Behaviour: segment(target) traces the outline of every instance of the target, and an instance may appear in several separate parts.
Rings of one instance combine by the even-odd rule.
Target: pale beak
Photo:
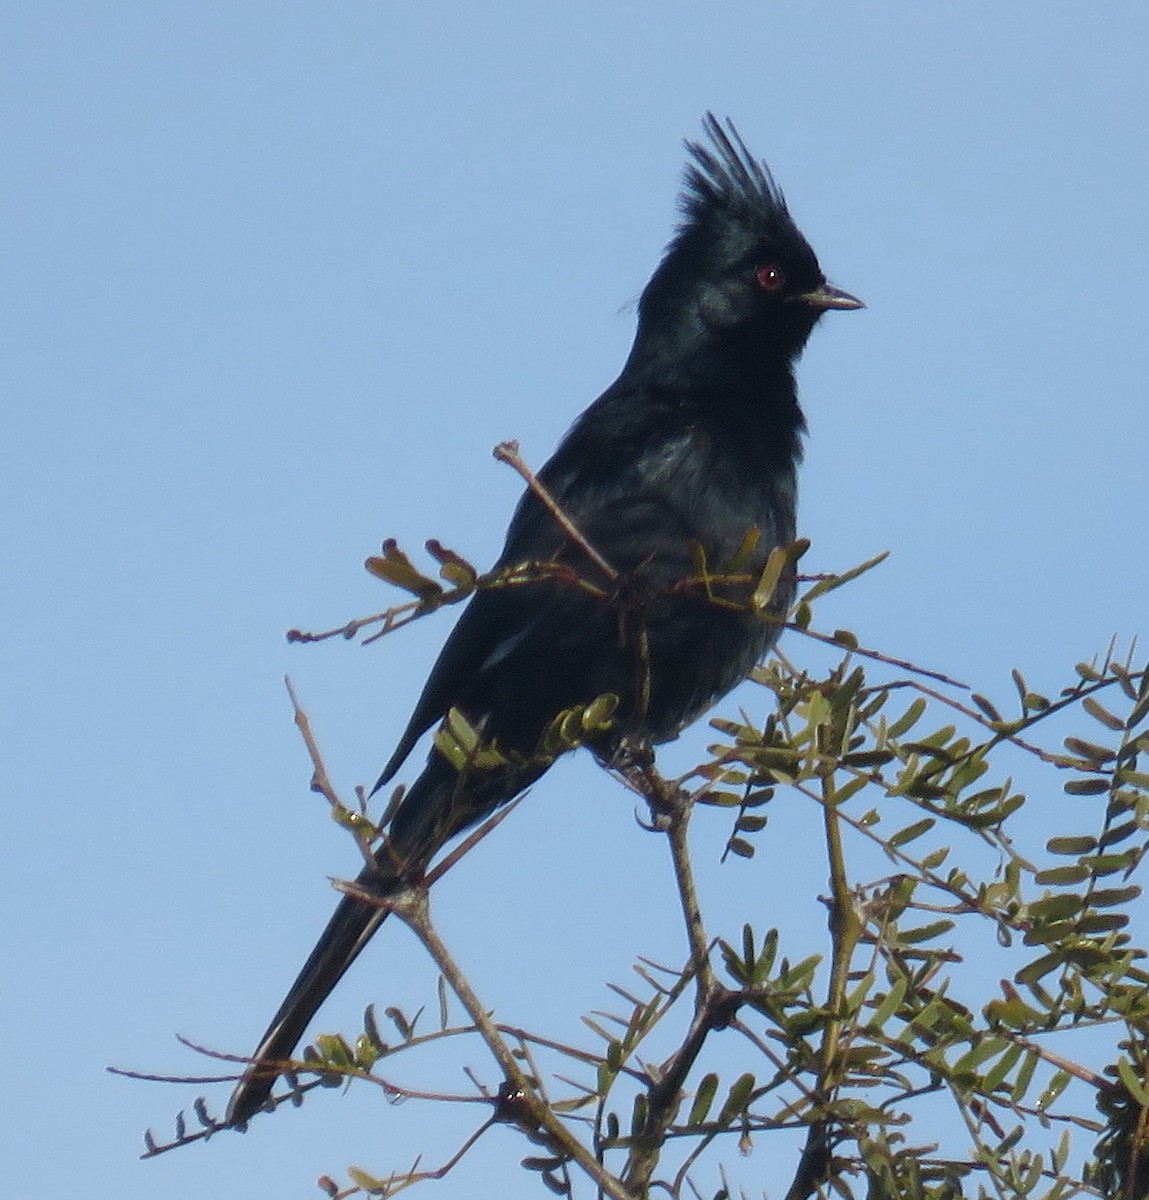
[[[865,308],[864,302],[851,294],[828,284],[824,283],[812,291],[794,296],[794,300],[819,310],[848,310]]]

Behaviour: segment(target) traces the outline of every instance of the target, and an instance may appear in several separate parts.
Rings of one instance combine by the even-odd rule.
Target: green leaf
[[[936,825],[936,820],[932,818],[926,818],[898,831],[889,838],[889,846],[898,847],[905,845],[923,835]]]
[[[1036,924],[1025,932],[1023,944],[1030,946],[1046,945],[1057,942],[1063,942],[1066,938],[1071,938],[1077,933],[1078,927],[1074,921],[1061,921],[1044,924]]]
[[[1104,793],[1110,789],[1110,779],[1102,777],[1103,778],[1083,778],[1067,781],[1064,785],[1064,791],[1071,795],[1095,795]]]
[[[1074,737],[1066,737],[1064,741],[1065,746],[1074,754],[1093,763],[1101,764],[1111,760],[1116,756],[1112,749]]]
[[[387,1181],[374,1176],[358,1167],[351,1165],[346,1168],[349,1179],[359,1188],[368,1194],[379,1195],[385,1195],[389,1188]]]
[[[992,721],[1002,721],[1002,715],[990,701],[985,697],[977,693],[973,693],[970,698],[976,706]]]
[[[1024,1048],[1016,1043],[1012,1043],[1006,1051],[986,1073],[980,1084],[980,1088],[986,1094],[991,1094],[1003,1083],[1006,1077],[1021,1057]]]
[[[955,1074],[966,1074],[971,1072],[982,1063],[1008,1049],[1019,1049],[1016,1044],[1003,1037],[982,1035],[953,1065],[952,1069]]]
[[[1040,921],[1063,921],[1075,915],[1087,907],[1087,902],[1084,897],[1071,893],[1062,893],[1045,897],[1031,904],[1029,909],[1031,917]]]
[[[1090,893],[1090,902],[1095,908],[1109,907],[1129,902],[1139,897],[1143,893],[1139,885],[1128,885],[1130,886],[1115,888],[1097,889]]]
[[[585,732],[599,732],[610,727],[619,704],[619,695],[612,693],[605,693],[600,695],[589,705],[583,710],[583,727]]]
[[[354,1065],[355,1057],[349,1045],[341,1035],[335,1034],[318,1034],[315,1040],[315,1045],[320,1052],[323,1059],[327,1064],[342,1068],[349,1068]]]
[[[1057,1070],[1049,1083],[1039,1096],[1036,1106],[1040,1112],[1047,1110],[1064,1091],[1070,1082],[1072,1077],[1068,1071]]]
[[[364,565],[371,574],[424,600],[435,599],[443,594],[443,589],[437,581],[426,576],[416,569],[409,558],[399,547],[395,539],[387,539],[382,545],[382,557],[368,557]]]
[[[1029,1087],[1036,1068],[1040,1060],[1040,1056],[1036,1050],[1031,1049],[1026,1052],[1024,1061],[1012,1088],[1010,1095],[1011,1100],[1015,1103],[1021,1103],[1024,1099]]]
[[[489,770],[506,764],[507,758],[491,743],[484,744],[478,732],[458,708],[450,708],[440,728],[433,735],[434,745],[456,771],[461,772],[473,769]]]
[[[478,573],[475,567],[453,551],[445,547],[437,539],[430,539],[425,544],[428,553],[440,563],[440,576],[457,588],[470,589],[474,587],[478,578]]]
[[[873,972],[866,972],[862,977],[851,994],[846,999],[846,1012],[851,1014],[855,1013],[861,1008],[876,981]]]
[[[946,749],[956,732],[956,728],[953,724],[949,724],[914,742],[905,744],[902,749],[922,753],[940,752],[944,755]]]
[[[459,709],[453,707],[448,710],[445,722],[445,727],[460,747],[468,754],[474,753],[479,747],[481,740],[479,733],[470,723]]]
[[[822,959],[822,954],[813,954],[792,967],[784,971],[777,981],[778,988],[783,991],[805,987],[809,982]]]
[[[467,765],[467,756],[463,750],[444,728],[439,728],[433,736],[433,741],[436,748],[456,772],[462,773]]]
[[[692,1126],[700,1124],[704,1121],[709,1111],[718,1087],[719,1080],[717,1074],[709,1073],[700,1082],[689,1115],[687,1123]]]
[[[1142,1109],[1149,1107],[1149,1086],[1145,1080],[1143,1072],[1136,1067],[1123,1055],[1117,1059],[1116,1068],[1122,1082],[1128,1090],[1135,1104]]]
[[[944,919],[913,929],[900,931],[898,936],[901,942],[912,945],[932,940],[951,930],[955,924],[954,920]]]
[[[748,566],[761,540],[761,529],[756,525],[752,525],[747,531],[741,543],[726,566],[726,572],[730,574],[737,574],[743,572]]]
[[[770,928],[763,939],[761,950],[753,965],[751,982],[756,985],[762,984],[769,976],[775,962],[778,944],[778,932],[776,928]]]
[[[880,1031],[900,1007],[904,999],[908,984],[906,977],[899,977],[894,983],[889,991],[881,1000],[868,1023],[869,1027]]]
[[[895,754],[890,749],[871,749],[862,751],[850,752],[842,755],[838,761],[841,768],[864,769],[884,765],[895,759]],[[855,779],[839,790],[839,794],[845,791],[848,786],[857,790],[864,786],[868,781],[864,779]]]
[[[769,556],[750,599],[752,610],[760,613],[769,608],[783,572],[787,566],[790,558],[787,548],[775,546]]]
[[[1099,848],[1108,849],[1141,831],[1141,826],[1137,820],[1132,820],[1106,830],[1099,840]]]
[[[753,1073],[745,1073],[735,1082],[730,1091],[717,1119],[718,1125],[727,1125],[736,1117],[744,1111],[754,1089],[755,1077]]]
[[[1137,846],[1123,852],[1115,854],[1102,854],[1083,859],[1081,865],[1089,870],[1094,877],[1106,875],[1126,870],[1135,864],[1140,856],[1140,852]]]
[[[887,736],[892,739],[896,739],[902,736],[918,722],[928,706],[924,698],[918,697],[908,707],[903,715],[887,728]]]
[[[1130,712],[1127,724],[1129,730],[1134,729],[1149,713],[1149,671],[1143,677],[1141,688],[1141,695]]]
[[[733,808],[742,808],[744,804],[744,797],[742,793],[724,790],[706,791],[703,801],[711,806]]]
[[[1008,784],[987,789],[964,798],[962,802],[962,810],[964,814],[983,808],[1000,805],[1008,793]]]
[[[1070,1130],[1064,1129],[1057,1145],[1051,1152],[1051,1165],[1054,1172],[1060,1174],[1065,1168],[1072,1146]]]
[[[1077,921],[1077,932],[1084,935],[1092,935],[1101,934],[1124,928],[1129,924],[1130,919],[1128,915],[1123,913],[1088,913]]]
[[[364,1070],[370,1071],[380,1057],[380,1050],[366,1034],[360,1034],[356,1039],[354,1049],[354,1056],[355,1064]]]
[[[1090,852],[1098,846],[1096,838],[1089,836],[1065,836],[1050,838],[1046,844],[1048,852],[1058,855],[1071,855],[1075,856]]]
[[[905,795],[913,799],[926,800],[935,800],[940,799],[946,795],[946,788],[933,783],[923,773],[913,778],[903,788]]]
[[[944,863],[950,852],[949,847],[943,846],[925,856],[921,861],[922,868],[928,870],[934,870]]]
[[[1122,720],[1106,709],[1096,700],[1096,699],[1086,696],[1082,701],[1082,707],[1094,718],[1111,730],[1120,731],[1125,728],[1125,724]]]
[[[1037,884],[1043,886],[1066,886],[1082,882],[1089,878],[1090,873],[1087,867],[1078,864],[1076,865],[1068,865],[1037,872],[1034,877]]]
[[[999,1024],[1014,1030],[1023,1030],[1041,1024],[1041,1014],[1015,996],[1005,1000],[992,1000],[985,1007],[986,1018],[993,1024]]]
[[[1017,983],[1026,985],[1035,983],[1064,964],[1063,955],[1059,952],[1052,952],[1041,956],[1018,971],[1014,977]]]
[[[877,566],[889,556],[890,552],[886,551],[847,571],[819,581],[807,592],[803,598],[806,602],[811,602],[815,599],[852,581]]]
[[[956,794],[964,791],[984,775],[989,769],[989,762],[980,755],[974,755],[954,769],[949,782],[950,790]]]
[[[743,938],[743,962],[749,966],[755,961],[755,956],[754,933],[752,928],[749,923],[744,923],[742,932]]]

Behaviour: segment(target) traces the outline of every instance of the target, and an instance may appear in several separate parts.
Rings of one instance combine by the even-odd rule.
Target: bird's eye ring
[[[777,293],[785,287],[786,281],[785,272],[776,264],[771,263],[757,268],[755,275],[758,286],[762,291],[769,293]]]

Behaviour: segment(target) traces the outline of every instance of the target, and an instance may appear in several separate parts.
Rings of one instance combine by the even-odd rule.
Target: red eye
[[[761,290],[768,293],[777,293],[785,287],[786,279],[783,270],[776,264],[768,264],[756,270],[756,281]]]

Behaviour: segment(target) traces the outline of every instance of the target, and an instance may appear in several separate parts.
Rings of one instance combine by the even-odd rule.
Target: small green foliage
[[[784,571],[789,564],[786,550],[782,548],[775,548],[771,552],[754,590],[751,595],[750,605],[757,612],[763,612],[770,607]]]
[[[440,563],[440,576],[454,588],[473,591],[480,577],[474,566],[435,539],[429,539],[426,544],[426,550]]]
[[[719,1081],[718,1075],[712,1072],[705,1075],[699,1084],[695,1094],[688,1118],[688,1124],[692,1126],[700,1125],[706,1119],[717,1092]]]
[[[457,772],[464,773],[473,770],[494,770],[508,765],[509,760],[498,749],[494,743],[484,743],[478,730],[473,727],[459,709],[451,707],[443,723],[434,735],[434,743],[436,748]]]
[[[804,1200],[1066,1200],[1080,1196],[1141,1200],[1149,1195],[1149,962],[1140,874],[1149,855],[1149,670],[1112,658],[1076,665],[1061,690],[1037,691],[1018,670],[992,697],[866,649],[852,630],[814,631],[813,604],[879,563],[881,556],[850,571],[806,578],[786,624],[835,649],[836,661],[820,673],[773,658],[752,672],[770,714],[759,723],[719,715],[706,759],[679,781],[624,771],[627,783],[650,802],[652,828],[669,833],[690,954],[677,970],[639,961],[637,986],[611,988],[619,1002],[584,1017],[586,1046],[513,1027],[482,1034],[495,1054],[495,1078],[464,1097],[479,1108],[475,1140],[494,1122],[517,1129],[532,1145],[522,1163],[555,1195],[576,1195],[589,1174],[589,1191],[614,1197],[738,1195],[721,1166],[724,1150],[771,1147],[768,1170],[753,1186]],[[321,1034],[280,1098],[297,1104],[311,1088],[367,1078],[393,1100],[407,1093],[391,1079],[396,1061],[433,1041],[469,1038],[467,1063],[483,1013],[453,1025],[446,985],[437,992],[438,1025],[427,1033],[395,1006],[385,1010],[399,1038],[385,1043],[370,1009],[358,1038]],[[611,598],[561,563],[523,563],[487,577],[435,541],[426,544],[441,580],[423,574],[392,541],[367,569],[416,598],[388,613],[334,630],[348,637],[375,622],[385,631],[480,588],[515,587],[545,578]],[[554,758],[580,746],[607,747],[619,697],[606,695],[555,715],[530,756],[508,754],[453,708],[435,735],[435,746],[460,772],[511,771],[533,779]],[[711,931],[682,848],[691,816],[721,823],[728,861],[727,887],[748,886],[746,915],[758,921],[760,880],[786,881],[785,905],[767,913],[776,928]],[[760,571],[760,533],[752,529],[726,564],[694,557],[697,593],[774,621],[782,582],[795,575],[805,543],[773,551]],[[787,848],[771,835],[784,805],[821,838],[825,867],[813,878],[790,878]],[[351,1167],[349,1191],[321,1182],[328,1195],[393,1195],[438,1172],[416,1166],[382,1178]],[[367,845],[377,832],[361,812],[332,803],[336,817]],[[805,1149],[792,1163],[772,1152],[771,1136],[782,1130],[802,1133]],[[796,941],[788,923],[793,913],[817,914],[818,936]],[[539,969],[509,954],[506,970]],[[205,1137],[220,1125],[197,1109]],[[196,1139],[180,1118],[176,1142]],[[148,1154],[167,1149],[148,1135]]]
[[[717,1118],[717,1124],[721,1126],[729,1125],[736,1117],[744,1115],[755,1086],[755,1074],[747,1072],[740,1076],[730,1088],[728,1095]]]
[[[553,719],[543,734],[535,757],[544,762],[592,741],[610,728],[618,703],[618,697],[613,694],[603,694],[584,707],[577,707],[562,711]]]
[[[419,572],[410,559],[399,547],[395,539],[387,539],[382,546],[381,556],[369,557],[365,562],[366,569],[374,576],[401,589],[412,593],[424,601],[435,601],[442,595],[443,589],[439,583]]]

